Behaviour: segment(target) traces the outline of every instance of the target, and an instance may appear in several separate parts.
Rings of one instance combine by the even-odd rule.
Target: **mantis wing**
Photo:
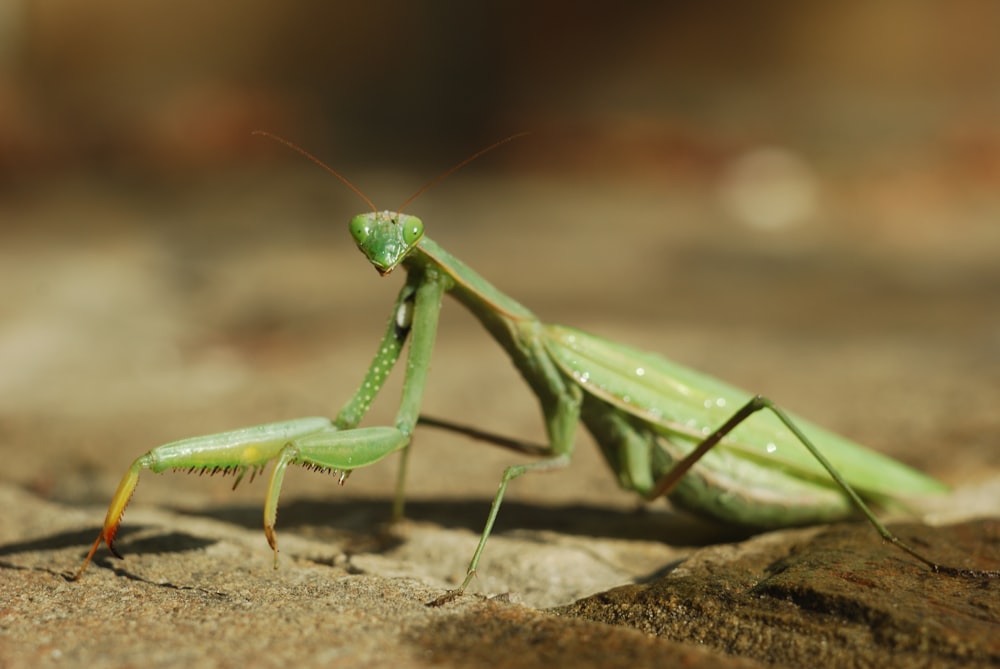
[[[651,353],[645,352],[564,326],[546,326],[546,346],[555,363],[586,392],[643,421],[654,431],[671,438],[672,443],[689,443],[692,448],[727,420],[751,398],[752,394]],[[946,491],[944,484],[895,460],[872,451],[792,414],[792,418],[847,481],[865,498],[894,499]],[[743,459],[758,463],[761,467],[780,468],[795,477],[829,486],[834,485],[827,472],[772,412],[762,410],[735,428],[717,447]]]

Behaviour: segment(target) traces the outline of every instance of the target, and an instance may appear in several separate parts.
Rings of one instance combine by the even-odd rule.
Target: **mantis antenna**
[[[455,172],[464,167],[476,159],[506,143],[529,134],[528,130],[511,135],[499,140],[488,146],[476,152],[442,173],[420,188],[411,196],[397,209],[397,213],[401,213],[406,207],[426,191],[444,180]]]
[[[396,213],[401,213],[403,209],[429,189],[478,158],[506,143],[529,134],[526,130],[503,138],[476,152],[442,173],[420,188],[399,207]],[[370,199],[356,186],[352,182],[311,153],[293,142],[275,134],[262,130],[253,130],[251,134],[268,138],[282,144],[309,159],[334,176],[347,186],[360,197],[377,213],[378,209]]]
[[[253,130],[251,134],[268,138],[282,144],[304,156],[337,178],[360,197],[377,213],[378,209],[372,201],[356,186],[344,176],[329,166],[313,154],[296,144],[282,137],[266,131],[260,130]]]

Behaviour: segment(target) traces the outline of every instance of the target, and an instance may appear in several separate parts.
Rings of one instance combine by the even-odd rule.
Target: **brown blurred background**
[[[560,168],[654,173],[670,168],[703,176],[743,146],[766,142],[789,146],[827,171],[871,170],[862,177],[903,178],[902,171],[949,175],[948,187],[992,191],[998,178],[997,73],[1000,68],[1000,8],[987,0],[963,0],[957,3],[855,2],[816,5],[787,2],[743,3],[641,2],[604,6],[573,3],[349,2],[162,2],[9,0],[0,11],[0,158],[7,180],[69,170],[158,173],[244,164],[262,143],[246,134],[259,126],[290,136],[347,168],[365,162],[448,161],[499,136],[526,128],[540,136],[519,146],[536,160]]]

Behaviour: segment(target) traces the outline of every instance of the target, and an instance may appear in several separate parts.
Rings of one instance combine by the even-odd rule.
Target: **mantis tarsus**
[[[833,521],[861,512],[882,537],[937,572],[963,576],[1000,577],[1000,571],[971,570],[939,565],[896,537],[869,509],[867,502],[886,504],[906,497],[946,492],[946,486],[926,475],[785,412],[768,399],[745,392],[658,356],[563,326],[543,324],[532,312],[500,291],[424,235],[424,223],[413,215],[380,210],[349,181],[301,148],[269,133],[257,132],[292,147],[327,170],[364,199],[373,211],[353,217],[348,228],[359,249],[382,277],[401,265],[407,273],[379,347],[360,386],[334,419],[305,417],[164,444],[137,458],[125,474],[113,498],[100,533],[75,577],[79,579],[103,541],[116,557],[115,537],[142,470],[162,471],[172,469],[235,474],[237,484],[248,471],[253,477],[274,459],[264,507],[264,531],[278,565],[278,548],[274,529],[279,495],[286,468],[292,464],[339,474],[341,483],[352,472],[397,451],[403,452],[393,511],[402,511],[406,458],[420,410],[443,295],[448,292],[472,313],[510,357],[539,401],[548,441],[540,447],[495,437],[445,421],[423,418],[423,422],[492,441],[542,459],[506,468],[463,583],[437,603],[465,591],[473,578],[509,482],[527,472],[563,468],[570,462],[577,423],[582,422],[593,436],[621,486],[650,500],[666,495],[678,506],[732,523],[761,527],[776,527]],[[408,338],[410,343],[400,405],[393,426],[358,427],[398,359]],[[480,151],[431,182],[422,191],[510,137]]]

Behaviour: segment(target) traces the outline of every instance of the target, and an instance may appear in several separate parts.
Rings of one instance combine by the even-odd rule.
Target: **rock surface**
[[[81,582],[67,582],[95,536],[118,479],[133,458],[161,441],[295,416],[332,414],[359,382],[398,287],[398,276],[380,282],[348,243],[345,226],[355,206],[317,197],[337,187],[300,175],[170,196],[124,193],[86,182],[60,185],[59,195],[3,206],[9,233],[0,247],[0,446],[5,458],[0,484],[0,667],[296,666],[583,666],[970,666],[997,662],[997,583],[935,576],[858,523],[746,537],[619,492],[592,444],[582,436],[570,469],[524,478],[512,485],[470,595],[439,609],[424,605],[461,579],[503,467],[519,459],[509,453],[431,431],[419,432],[410,465],[407,521],[387,529],[396,461],[357,471],[342,489],[330,477],[290,471],[279,514],[280,567],[276,572],[260,527],[263,485],[177,474],[143,475],[121,531],[122,563],[102,549]],[[955,494],[919,509],[937,527],[897,524],[900,533],[945,561],[997,569],[1000,502],[999,276],[987,225],[893,242],[869,229],[806,230],[768,238],[707,223],[706,193],[663,193],[661,186],[598,189],[571,184],[456,179],[441,198],[422,200],[430,235],[543,316],[653,350],[784,401],[819,422],[934,474],[956,487]],[[425,405],[428,412],[537,441],[540,433],[535,402],[479,327],[451,303],[445,308]],[[373,411],[369,425],[392,420],[398,384]],[[623,244],[606,229],[610,220],[627,221],[639,243]]]

